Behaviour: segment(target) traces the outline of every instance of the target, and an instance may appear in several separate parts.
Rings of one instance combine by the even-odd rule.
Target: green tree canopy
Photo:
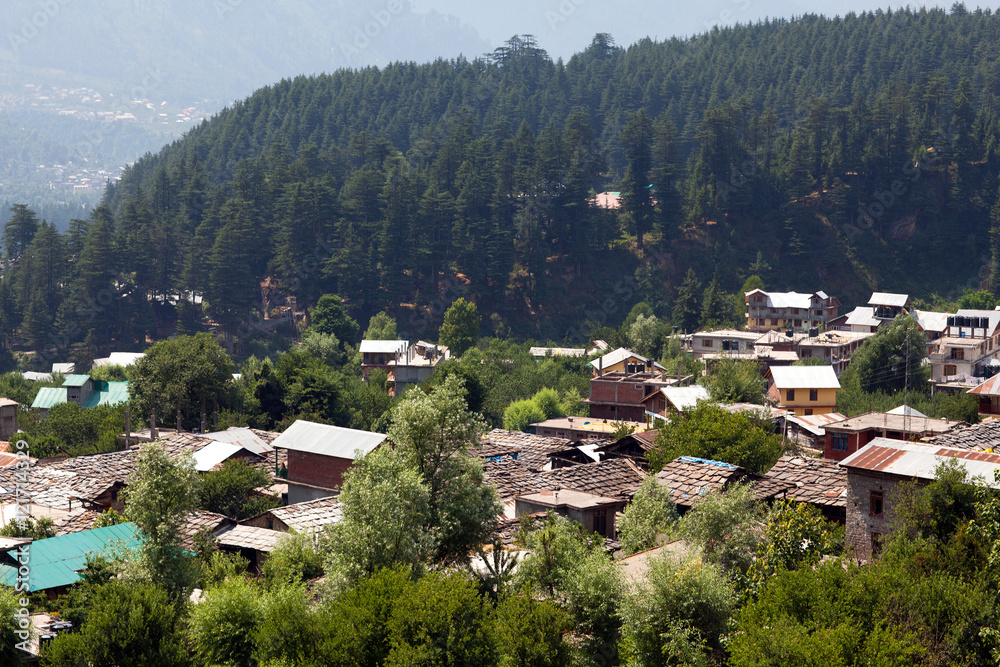
[[[191,425],[200,424],[202,409],[207,410],[223,399],[234,368],[231,358],[209,333],[200,333],[192,336],[180,336],[155,343],[129,370],[129,391],[134,421],[146,416],[155,408],[159,417],[171,424],[176,412],[180,411],[185,422]]]
[[[477,343],[481,324],[481,316],[475,303],[460,297],[453,302],[444,315],[444,320],[439,332],[439,343],[448,347],[453,357],[461,357],[465,351]]]
[[[654,449],[647,453],[651,470],[659,470],[665,464],[681,456],[691,456],[721,461],[745,467],[761,475],[769,470],[783,453],[784,449],[781,437],[774,432],[773,424],[769,417],[745,412],[731,413],[714,404],[703,402],[668,422],[658,432]]]

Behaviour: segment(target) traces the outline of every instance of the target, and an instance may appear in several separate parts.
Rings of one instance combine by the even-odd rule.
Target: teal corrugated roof
[[[128,381],[118,382],[107,382],[101,381],[94,383],[94,390],[87,398],[84,402],[82,407],[87,408],[92,408],[101,405],[106,405],[113,406],[129,401]]]
[[[31,544],[28,554],[30,571],[29,578],[29,591],[33,592],[71,585],[79,580],[78,572],[85,567],[88,554],[114,551],[119,548],[133,548],[139,546],[145,538],[138,527],[133,522],[115,525],[36,541]],[[17,582],[17,568],[9,565],[0,565],[0,584],[14,586]],[[18,555],[17,549],[6,552],[15,560]]]
[[[49,409],[59,404],[67,402],[67,389],[64,387],[45,387],[40,388],[30,408]]]
[[[87,383],[90,379],[89,375],[74,374],[66,376],[63,385],[65,387],[81,387]]]

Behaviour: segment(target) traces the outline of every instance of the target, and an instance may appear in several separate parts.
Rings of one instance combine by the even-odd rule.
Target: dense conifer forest
[[[760,275],[770,289],[825,290],[850,305],[875,289],[954,297],[967,288],[1000,291],[1000,108],[1000,16],[955,4],[950,11],[926,8],[826,18],[814,15],[714,30],[689,40],[645,41],[623,48],[604,33],[567,62],[553,60],[526,35],[481,58],[391,65],[281,81],[226,110],[155,155],[139,160],[105,195],[104,205],[61,235],[22,209],[5,228],[5,249],[12,266],[0,284],[4,332],[43,347],[85,342],[140,346],[167,320],[198,327],[198,308],[182,298],[175,313],[165,295],[197,295],[211,320],[234,336],[261,310],[261,283],[267,279],[306,306],[325,293],[338,293],[359,322],[384,309],[397,315],[401,335],[420,336],[459,293],[480,303],[485,333],[581,342],[591,325],[619,321],[640,299],[668,317],[698,284],[734,294],[750,274]],[[620,211],[597,208],[590,200],[604,190],[623,192]]]

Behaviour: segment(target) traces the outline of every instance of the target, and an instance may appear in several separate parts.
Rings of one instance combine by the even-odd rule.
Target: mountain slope
[[[204,295],[207,315],[237,338],[261,305],[257,283],[269,276],[307,305],[324,292],[339,292],[360,320],[383,308],[401,315],[401,334],[426,335],[457,293],[477,299],[495,331],[559,339],[584,339],[596,324],[616,323],[640,299],[685,328],[733,316],[719,292],[736,292],[750,273],[761,273],[769,289],[826,290],[850,305],[874,289],[949,294],[980,286],[993,259],[987,235],[1000,171],[1000,126],[997,119],[999,16],[956,9],[886,12],[831,20],[815,16],[712,31],[693,40],[614,47],[603,36],[564,65],[554,62],[529,38],[513,39],[487,60],[402,64],[283,81],[224,111],[156,155],[139,161],[110,192],[96,228],[122,252],[111,260],[117,288],[132,296],[129,308],[146,309],[142,295],[184,290]],[[96,334],[139,339],[152,316],[110,321]],[[588,205],[589,196],[606,188],[625,191],[623,215]]]

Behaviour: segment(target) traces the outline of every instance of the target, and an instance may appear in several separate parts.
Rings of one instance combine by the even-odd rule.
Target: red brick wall
[[[353,460],[311,453],[288,450],[288,480],[292,482],[333,489],[342,486],[344,472],[352,466]]]
[[[824,449],[824,458],[838,461],[846,458],[859,449],[859,433],[854,433],[848,434],[847,450],[833,450],[833,439],[834,433],[827,429],[825,434]],[[863,447],[867,442],[861,445]]]

